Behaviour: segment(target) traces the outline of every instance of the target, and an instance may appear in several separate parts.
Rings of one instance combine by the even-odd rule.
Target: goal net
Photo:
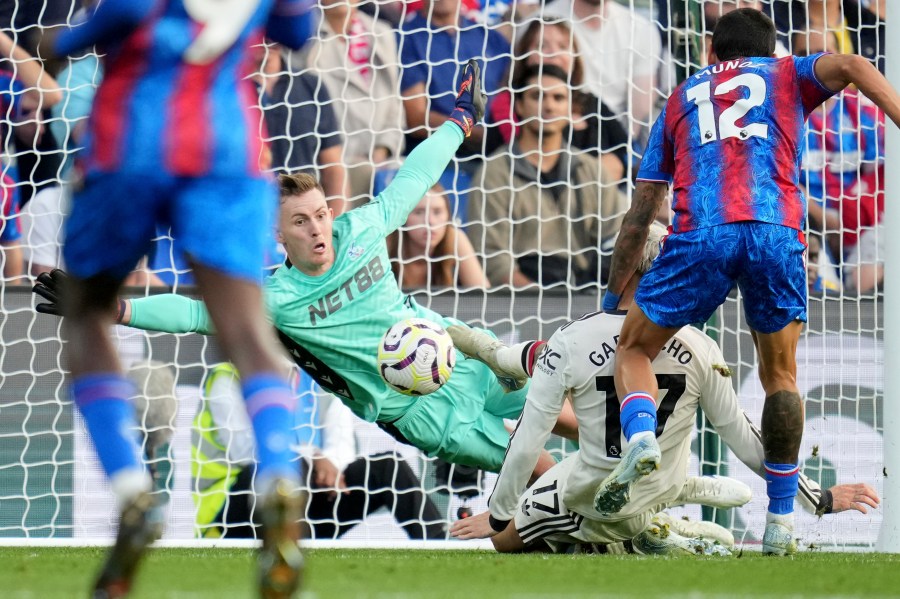
[[[441,187],[392,241],[396,275],[417,300],[443,314],[492,329],[507,342],[547,337],[568,320],[597,309],[612,249],[650,126],[674,86],[702,66],[714,20],[737,5],[760,5],[776,20],[779,54],[804,54],[821,49],[860,53],[884,70],[884,0],[786,2],[605,0],[601,3],[462,0],[452,27],[431,3],[379,1],[350,8],[321,0],[332,12],[323,19],[321,36],[293,55],[271,45],[260,48],[257,81],[264,118],[259,128],[271,148],[260,158],[271,171],[315,171],[330,198],[347,197],[347,210],[386,187],[407,154],[452,108],[458,64],[471,57],[482,59],[490,101],[486,126],[468,140],[441,179]],[[59,265],[70,162],[79,149],[91,98],[104,73],[96,55],[45,64],[45,79],[29,84],[28,58],[0,54],[0,125],[4,212],[0,236],[4,273],[0,337],[0,538],[106,540],[116,526],[114,501],[68,391],[58,317],[36,314],[29,284],[36,273]],[[798,349],[798,384],[807,401],[801,458],[803,472],[826,488],[838,483],[868,483],[881,493],[883,482],[883,233],[884,117],[857,91],[844,92],[813,115],[806,135],[802,180],[809,197],[809,319]],[[240,487],[253,463],[238,399],[206,383],[221,359],[213,337],[141,332],[118,327],[112,331],[127,367],[149,362],[175,380],[139,383],[151,409],[141,410],[147,453],[169,513],[165,539],[184,540],[254,535],[250,486]],[[297,416],[299,464],[319,451],[357,483],[310,517],[312,535],[348,543],[396,544],[410,538],[446,539],[445,528],[462,514],[483,512],[496,475],[447,466],[345,412],[338,401],[311,392]],[[717,513],[694,505],[672,510],[691,519],[714,519],[750,545],[760,540],[766,507],[765,484],[737,461],[699,414],[691,474],[723,474],[749,483],[754,499],[743,508]],[[704,327],[723,347],[743,409],[759,423],[763,400],[752,342],[736,291]],[[34,55],[41,31],[73,22],[77,5],[67,0],[15,1],[0,11],[2,34]],[[873,547],[883,514],[875,511],[820,517],[800,515],[797,533],[805,546]],[[192,275],[172,235],[161,229],[154,248],[131,282],[130,297],[165,291],[194,294]],[[575,447],[557,438],[548,447],[561,458]],[[442,234],[445,239],[434,254],[422,255],[422,247]],[[284,258],[273,248],[271,265]]]

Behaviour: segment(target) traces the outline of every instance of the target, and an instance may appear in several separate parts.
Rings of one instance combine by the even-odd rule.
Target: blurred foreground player
[[[599,489],[597,500],[610,514],[622,509],[634,482],[660,465],[660,449],[655,437],[661,389],[650,363],[684,325],[706,321],[737,284],[744,299],[744,311],[760,358],[759,377],[766,394],[761,425],[769,503],[763,545],[764,554],[784,555],[797,551],[793,533],[793,507],[798,488],[798,456],[803,427],[803,405],[796,383],[796,348],[806,313],[807,290],[804,234],[807,203],[799,185],[799,165],[806,119],[817,106],[852,83],[896,123],[900,123],[900,97],[874,67],[861,56],[818,54],[807,57],[773,58],[776,35],[772,21],[756,9],[739,9],[721,17],[714,31],[708,66],[675,89],[653,128],[638,176],[633,203],[626,215],[615,247],[604,310],[614,310],[634,273],[650,226],[672,184],[674,223],[660,256],[641,281],[620,335],[616,358],[615,389],[621,401],[621,424],[628,445],[617,468]]]
[[[117,313],[116,295],[123,279],[149,249],[157,224],[170,225],[188,253],[225,353],[242,373],[245,402],[258,442],[258,487],[262,494],[263,547],[259,557],[259,587],[262,597],[291,597],[299,584],[303,559],[298,548],[300,504],[297,469],[292,467],[289,438],[295,399],[278,365],[277,343],[264,317],[259,283],[266,235],[270,231],[276,199],[275,188],[260,170],[259,118],[249,107],[256,105],[248,50],[265,36],[293,48],[300,48],[314,29],[309,0],[103,0],[84,20],[41,44],[58,55],[74,54],[94,46],[104,57],[105,76],[97,92],[89,122],[86,148],[79,156],[72,212],[66,224],[65,260],[72,275],[63,306],[68,365],[72,375],[72,391],[122,511],[117,538],[94,588],[96,599],[127,596],[140,558],[161,532],[150,493],[151,479],[140,463],[133,410],[127,399],[134,394],[133,384],[124,376],[107,332]]]

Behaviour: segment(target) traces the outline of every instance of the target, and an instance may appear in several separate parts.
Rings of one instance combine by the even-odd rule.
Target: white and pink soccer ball
[[[450,377],[455,365],[455,347],[449,334],[439,325],[429,320],[420,318],[411,318],[396,323],[384,335],[378,349],[377,361],[380,374],[389,386],[403,394],[418,396],[432,393],[445,384]]]

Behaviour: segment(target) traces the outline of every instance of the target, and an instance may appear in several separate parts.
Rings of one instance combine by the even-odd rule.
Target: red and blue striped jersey
[[[679,232],[742,221],[756,221],[783,225],[800,230],[805,227],[806,201],[800,186],[799,175],[806,119],[813,110],[833,94],[815,77],[814,66],[822,54],[807,57],[763,58],[741,58],[709,66],[679,85],[669,98],[664,109],[653,126],[637,180],[671,183],[673,187],[674,232]]]
[[[259,68],[249,49],[261,43],[265,34],[294,48],[301,46],[314,29],[308,0],[104,0],[85,22],[67,31],[56,43],[57,53],[66,54],[94,45],[104,54],[104,78],[98,89],[89,121],[85,147],[78,160],[83,173],[104,172],[167,173],[173,176],[259,175],[260,127],[257,92],[248,76]]]

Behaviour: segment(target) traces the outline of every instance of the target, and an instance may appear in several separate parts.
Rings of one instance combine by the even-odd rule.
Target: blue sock
[[[295,396],[287,381],[278,375],[265,373],[253,376],[241,383],[248,413],[252,422],[257,443],[258,475],[261,478],[280,476],[298,480],[299,474],[298,465],[291,462],[296,457],[296,453],[292,448],[294,437],[293,425],[296,401]]]
[[[642,392],[629,393],[623,400],[620,409],[620,419],[627,442],[636,434],[642,432],[655,432],[657,427],[656,403],[650,394]]]
[[[764,461],[766,485],[769,499],[768,512],[779,515],[786,515],[794,512],[794,499],[798,492],[799,472],[799,464],[775,464]]]
[[[102,466],[108,477],[112,477],[122,469],[143,468],[140,458],[141,452],[133,405],[130,400],[136,393],[135,385],[123,376],[116,373],[104,373],[79,376],[72,382],[72,389],[75,403],[82,415]]]

